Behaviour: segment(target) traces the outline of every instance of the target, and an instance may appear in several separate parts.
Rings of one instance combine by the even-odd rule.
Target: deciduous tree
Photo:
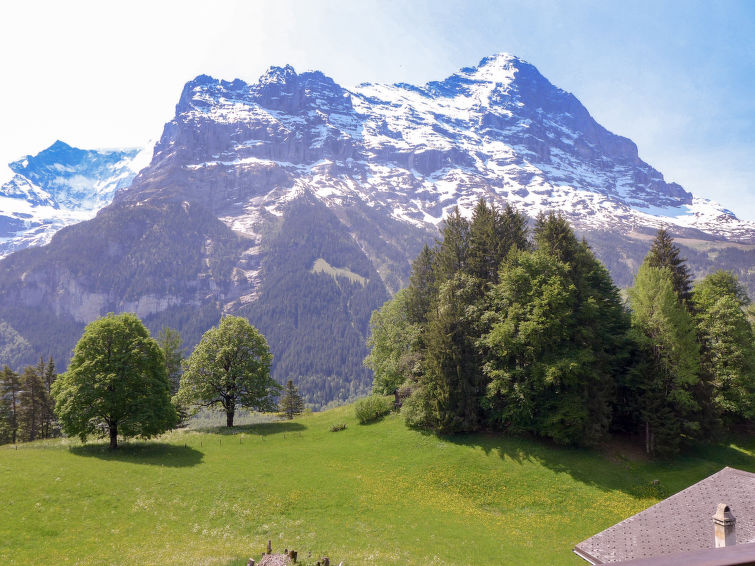
[[[118,436],[129,437],[135,436],[152,437],[176,425],[177,416],[170,399],[164,357],[158,345],[136,315],[129,313],[115,315],[111,313],[88,324],[76,347],[67,372],[57,378],[51,389],[56,402],[55,410],[63,430],[67,435],[78,435],[84,442],[89,435],[109,437],[111,450],[117,448]]]
[[[201,406],[222,406],[226,414],[227,426],[232,427],[237,407],[259,410],[275,410],[274,398],[282,387],[270,377],[271,354],[264,336],[243,317],[224,316],[219,325],[205,332],[201,340],[187,360],[177,396],[178,403]]]
[[[755,340],[752,328],[744,311],[751,301],[733,273],[726,271],[718,271],[707,276],[695,286],[692,298],[701,352],[701,376],[703,383],[700,402],[708,410],[709,418],[720,419],[722,423],[728,425],[755,417]]]
[[[367,342],[370,352],[363,363],[374,371],[373,390],[376,394],[387,395],[392,394],[411,376],[418,373],[419,354],[416,349],[421,330],[420,324],[409,322],[408,310],[408,297],[409,289],[399,291],[379,309],[374,311],[370,319],[370,335]]]
[[[640,267],[633,287],[629,290],[632,312],[633,335],[645,357],[637,368],[636,390],[645,426],[646,448],[647,453],[669,453],[677,451],[684,436],[694,436],[699,430],[699,406],[694,399],[694,390],[699,381],[700,359],[693,319],[676,292],[672,271],[668,267],[658,268],[646,261]]]

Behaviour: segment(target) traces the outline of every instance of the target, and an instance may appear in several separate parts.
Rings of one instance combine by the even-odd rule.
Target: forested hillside
[[[273,375],[281,384],[291,378],[310,404],[319,407],[333,401],[342,402],[367,393],[371,387],[372,373],[363,366],[370,313],[389,297],[385,285],[367,257],[334,214],[315,199],[301,198],[291,203],[277,232],[265,244],[263,265],[264,281],[258,299],[240,309],[264,334],[272,347],[275,358]],[[362,279],[314,271],[316,260],[324,260],[330,266],[349,271]]]

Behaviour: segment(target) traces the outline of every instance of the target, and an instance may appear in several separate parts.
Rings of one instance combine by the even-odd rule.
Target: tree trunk
[[[233,426],[234,416],[234,409],[229,409],[226,411],[227,421],[227,427],[231,429],[234,425]]]
[[[109,427],[109,435],[110,441],[109,448],[112,450],[117,449],[117,425],[112,423]]]

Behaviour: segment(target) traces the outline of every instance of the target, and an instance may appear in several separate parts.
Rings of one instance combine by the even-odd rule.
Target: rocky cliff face
[[[539,211],[560,210],[592,243],[620,285],[628,285],[657,227],[668,227],[683,243],[704,242],[706,247],[686,249],[698,274],[716,267],[736,267],[753,289],[749,268],[755,261],[755,223],[739,221],[732,213],[685,191],[640,159],[635,144],[602,128],[574,96],[552,85],[531,65],[510,55],[496,55],[440,81],[421,86],[365,84],[346,90],[320,72],[296,73],[292,67],[273,67],[254,84],[199,76],[184,87],[173,119],[167,124],[150,163],[94,219],[60,231],[47,247],[25,250],[0,261],[0,353],[28,350],[31,357],[51,351],[64,361],[85,323],[109,311],[136,311],[155,331],[164,323],[179,329],[190,347],[223,312],[247,315],[270,339],[277,379],[297,378],[311,402],[320,405],[367,391],[371,378],[361,365],[370,312],[407,282],[410,261],[437,233],[440,222],[454,205],[469,213],[480,196],[498,204],[511,203],[534,217]],[[31,187],[25,194],[39,206],[63,206],[58,192],[34,188],[49,185],[57,166],[37,167],[37,178],[18,165]],[[80,198],[67,191],[69,206]]]

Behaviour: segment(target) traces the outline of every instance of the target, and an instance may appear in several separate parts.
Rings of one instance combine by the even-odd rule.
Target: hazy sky
[[[183,83],[199,74],[253,81],[270,65],[292,64],[298,71],[319,69],[346,87],[367,81],[421,83],[444,78],[461,67],[477,64],[483,56],[505,51],[526,59],[554,84],[575,94],[602,125],[637,142],[641,158],[693,193],[718,200],[744,218],[755,219],[755,1],[572,1],[358,1],[165,1],[23,2],[11,0],[0,3],[0,165],[39,151],[58,139],[83,148],[138,146],[161,133],[163,124],[172,117]]]

